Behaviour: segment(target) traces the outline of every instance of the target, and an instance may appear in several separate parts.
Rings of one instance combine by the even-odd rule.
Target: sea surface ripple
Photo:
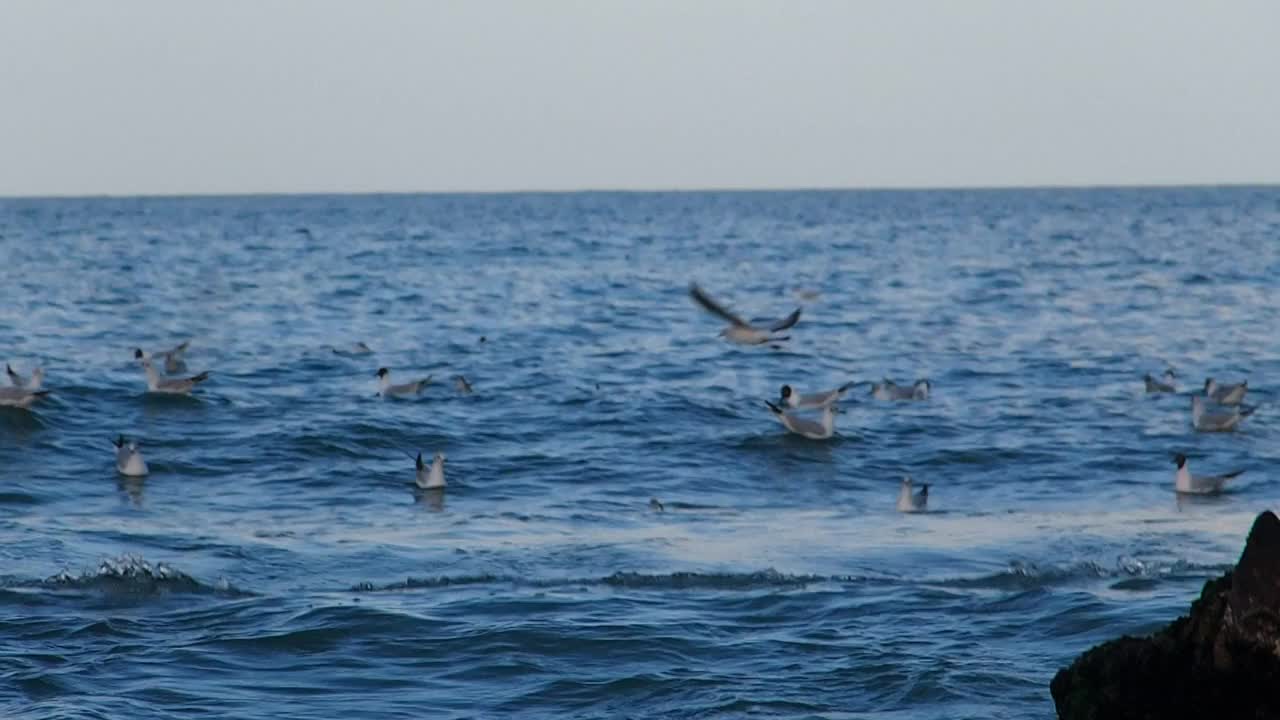
[[[1116,635],[1150,632],[1183,611],[1205,581],[1234,563],[1254,513],[1275,504],[1280,366],[1280,188],[35,199],[0,200],[0,361],[45,368],[52,395],[29,412],[0,408],[0,715],[16,718],[241,718],[596,717],[1051,718],[1050,677],[1085,648]],[[830,443],[787,437],[763,405],[787,382],[807,391],[884,377],[933,381],[928,402],[884,404],[854,391]],[[718,340],[719,323],[688,300],[691,279],[750,316],[777,317],[802,304],[805,313],[786,349],[738,348]],[[1208,377],[1249,382],[1257,413],[1235,434],[1196,434],[1190,426],[1188,394]],[[189,371],[213,374],[193,399],[148,396],[132,348],[163,349],[187,338]],[[1199,471],[1246,469],[1227,495],[1191,503],[1174,497],[1171,453],[1185,451]],[[415,493],[409,453],[447,453],[449,488],[442,494]],[[111,437],[140,437],[152,474],[138,481],[116,475]],[[435,382],[415,401],[375,397],[379,365],[403,380],[431,374]],[[901,474],[932,484],[929,514],[894,512]],[[1182,393],[1147,397],[1140,377],[1176,368]],[[335,354],[360,340],[374,348],[371,356]],[[448,379],[461,373],[476,392],[459,396]]]

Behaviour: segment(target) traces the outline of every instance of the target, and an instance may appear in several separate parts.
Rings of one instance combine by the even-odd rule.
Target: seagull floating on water
[[[1236,408],[1229,412],[1214,412],[1206,410],[1204,399],[1196,394],[1192,399],[1192,422],[1196,430],[1207,432],[1223,432],[1235,430],[1242,420],[1252,414],[1257,409],[1253,407],[1242,407]]]
[[[897,502],[897,510],[906,513],[922,512],[926,510],[928,497],[929,483],[922,484],[919,492],[913,492],[913,482],[910,476],[904,476],[902,482]]]
[[[153,365],[150,358],[140,349],[135,349],[134,356],[141,364],[146,374],[149,392],[168,394],[187,395],[191,393],[199,383],[206,381],[209,377],[209,372],[204,372],[188,378],[163,378]]]
[[[1238,384],[1219,384],[1212,378],[1207,378],[1204,387],[1204,393],[1206,397],[1221,405],[1238,405],[1243,401],[1248,389],[1246,380]]]
[[[747,322],[712,299],[700,288],[695,284],[690,284],[689,292],[694,301],[713,314],[728,322],[729,326],[720,332],[720,336],[733,343],[744,345],[758,345],[788,340],[789,336],[780,336],[775,334],[794,326],[800,318],[802,311],[798,308],[786,317],[763,327],[758,327]]]
[[[116,448],[116,466],[119,473],[126,476],[139,477],[147,475],[149,471],[136,441],[129,441],[121,434],[113,443]]]
[[[379,380],[379,394],[383,396],[407,396],[420,394],[430,381],[431,376],[415,381],[401,384],[392,384],[390,369],[383,367],[377,371],[376,376]]]
[[[765,401],[769,409],[789,432],[800,435],[809,439],[820,440],[831,438],[835,431],[835,415],[838,411],[834,405],[824,406],[820,422],[800,417],[794,414],[785,412],[783,409],[772,403]]]
[[[1148,393],[1171,393],[1176,392],[1176,382],[1174,373],[1171,369],[1166,371],[1159,381],[1152,377],[1149,373],[1144,376],[1145,391]]]
[[[36,368],[31,374],[29,378],[24,377],[17,372],[8,364],[6,364],[6,372],[13,387],[34,392],[41,389],[45,373],[43,368]]]
[[[472,394],[473,390],[472,386],[464,376],[460,375],[453,376],[454,387],[457,392],[464,395]]]
[[[0,386],[0,406],[16,407],[26,409],[30,407],[33,402],[48,395],[50,391],[46,390],[41,390],[33,391],[22,388],[9,386]]]
[[[1185,455],[1178,453],[1175,457],[1175,462],[1178,468],[1175,475],[1175,489],[1177,493],[1192,494],[1216,494],[1222,492],[1226,482],[1242,474],[1245,470],[1238,470],[1218,476],[1194,476],[1190,473]]]
[[[880,382],[872,384],[871,395],[878,400],[890,400],[894,401],[905,400],[927,400],[931,390],[931,383],[926,379],[917,380],[912,386],[908,387],[898,385],[893,381],[887,378]]]
[[[415,461],[416,474],[415,483],[419,488],[427,490],[441,489],[445,487],[444,467],[445,455],[440,452],[435,453],[432,463],[428,467],[424,462],[420,451]]]
[[[857,383],[849,382],[837,388],[827,391],[804,395],[799,394],[789,385],[782,385],[780,393],[781,403],[791,409],[818,409],[834,404],[843,398],[847,391]]]

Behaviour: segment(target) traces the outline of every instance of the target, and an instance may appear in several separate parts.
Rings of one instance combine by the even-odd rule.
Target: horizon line
[[[598,188],[409,190],[311,191],[241,191],[109,193],[90,193],[0,194],[0,201],[26,200],[155,199],[289,197],[322,197],[341,196],[364,197],[395,196],[553,195],[622,194],[779,193],[820,192],[927,192],[988,191],[1192,189],[1227,188],[1280,188],[1280,181],[1232,181],[1226,182],[1082,183],[939,185],[819,186],[734,187],[730,186],[686,187]]]

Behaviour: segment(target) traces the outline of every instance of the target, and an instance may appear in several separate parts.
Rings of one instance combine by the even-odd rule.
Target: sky
[[[0,196],[645,189],[1280,183],[1280,4],[1270,0],[991,1],[612,0],[348,0],[190,0],[0,0]]]

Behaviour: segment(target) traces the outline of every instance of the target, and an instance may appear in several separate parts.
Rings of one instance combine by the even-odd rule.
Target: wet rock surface
[[[1123,637],[1088,650],[1069,667],[1058,671],[1050,686],[1059,718],[1070,720],[1217,718],[1280,718],[1280,518],[1268,510],[1256,518],[1237,566],[1219,579],[1208,581],[1188,613],[1148,638]]]

